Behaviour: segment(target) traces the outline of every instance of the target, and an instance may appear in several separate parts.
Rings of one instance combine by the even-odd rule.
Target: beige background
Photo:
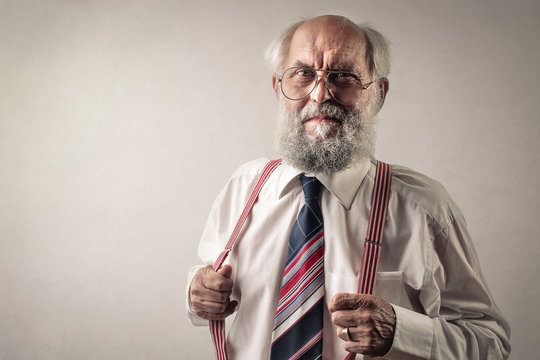
[[[486,275],[496,299],[512,325],[513,359],[533,359],[538,351],[539,246],[537,232],[540,210],[539,171],[540,9],[539,1],[437,1],[421,0],[337,1],[104,1],[12,1],[0,0],[0,359],[210,359],[212,353],[206,328],[192,328],[184,316],[184,289],[188,268],[197,262],[196,247],[210,204],[227,177],[240,164],[255,157],[274,156],[273,139],[276,106],[262,55],[265,46],[282,27],[302,17],[332,12],[373,23],[393,41],[393,67],[390,77],[390,93],[380,117],[377,156],[384,160],[412,167],[442,181],[465,213]]]

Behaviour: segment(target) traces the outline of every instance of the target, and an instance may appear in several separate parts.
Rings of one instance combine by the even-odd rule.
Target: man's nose
[[[319,75],[317,81],[315,88],[312,92],[310,96],[312,100],[318,103],[323,103],[331,99],[332,97],[327,88],[326,85],[327,78],[325,74],[321,75]]]

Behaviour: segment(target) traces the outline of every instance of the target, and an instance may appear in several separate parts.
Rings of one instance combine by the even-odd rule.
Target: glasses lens
[[[315,70],[307,68],[302,68],[294,67],[286,70],[283,75],[281,83],[281,87],[284,95],[289,99],[296,100],[306,97],[314,88],[317,78],[317,74]]]
[[[281,88],[284,95],[291,100],[299,100],[309,95],[314,89],[317,82],[318,75],[316,70],[309,68],[297,67],[293,67],[286,70],[283,75],[281,81]],[[356,74],[347,72],[329,72],[327,78],[326,85],[332,97],[337,101],[343,105],[351,105],[358,101],[361,95],[362,87],[362,83]]]
[[[344,105],[351,105],[355,103],[360,98],[362,89],[362,84],[359,78],[355,74],[351,73],[341,72],[336,73],[330,73],[328,76],[328,87],[333,97],[339,102]]]

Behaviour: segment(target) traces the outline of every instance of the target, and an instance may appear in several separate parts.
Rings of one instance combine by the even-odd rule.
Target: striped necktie
[[[288,250],[281,291],[272,334],[271,360],[298,359],[312,360],[322,358],[322,342],[324,295],[324,256],[323,221],[321,209],[318,203],[319,195],[322,185],[318,179],[301,175],[300,180],[302,184],[305,197],[305,202],[291,231]]]

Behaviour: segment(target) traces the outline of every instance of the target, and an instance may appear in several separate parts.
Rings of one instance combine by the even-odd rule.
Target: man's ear
[[[272,85],[276,98],[280,99],[279,98],[279,81],[277,79],[276,75],[273,75],[272,78]]]
[[[387,78],[383,78],[379,80],[379,90],[381,93],[381,100],[379,110],[381,109],[385,101],[386,96],[389,90],[389,81]]]

